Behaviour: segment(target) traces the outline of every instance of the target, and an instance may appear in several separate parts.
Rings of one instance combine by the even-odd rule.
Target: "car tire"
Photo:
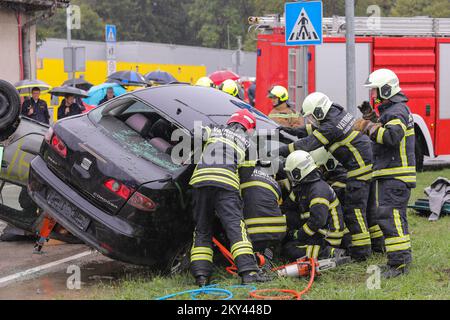
[[[190,253],[192,245],[192,242],[189,242],[189,243],[182,246],[177,249],[167,265],[165,272],[166,273],[170,275],[175,275],[183,273],[189,270],[190,262]]]
[[[20,99],[19,94],[12,84],[6,81],[0,79],[0,141],[6,140],[17,128],[20,111]]]
[[[424,151],[422,139],[420,137],[418,135],[415,141],[415,149],[416,167],[416,171],[419,172],[423,172],[424,170]]]

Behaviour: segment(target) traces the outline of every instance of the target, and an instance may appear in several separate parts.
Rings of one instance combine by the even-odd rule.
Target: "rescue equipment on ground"
[[[38,254],[42,253],[42,249],[44,245],[49,239],[49,237],[52,231],[56,224],[56,221],[52,218],[47,215],[43,218],[43,223],[38,235],[39,235],[39,238],[36,243],[34,247],[34,252],[32,253]]]

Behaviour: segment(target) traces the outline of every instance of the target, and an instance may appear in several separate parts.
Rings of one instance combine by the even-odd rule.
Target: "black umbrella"
[[[145,80],[154,82],[158,84],[169,84],[173,83],[178,82],[178,80],[168,72],[161,71],[157,71],[151,72],[145,75]]]
[[[47,93],[52,87],[46,83],[42,81],[38,80],[24,80],[17,82],[14,86],[18,91],[21,96],[27,96],[31,95],[31,90],[36,87],[40,89],[42,94],[43,93]]]
[[[67,80],[61,85],[64,86],[70,86],[75,87],[79,89],[81,89],[85,91],[89,91],[90,88],[93,87],[93,84],[87,81],[83,78],[78,78],[74,79]]]
[[[135,71],[119,71],[108,76],[108,82],[112,82],[117,83],[123,86],[132,86],[147,85],[147,81],[145,79],[143,75]]]
[[[88,93],[86,91],[79,89],[75,87],[67,86],[60,86],[62,87],[57,87],[52,89],[50,92],[53,96],[56,96],[63,97],[67,95],[72,95],[76,97],[81,97],[83,98],[88,97]]]

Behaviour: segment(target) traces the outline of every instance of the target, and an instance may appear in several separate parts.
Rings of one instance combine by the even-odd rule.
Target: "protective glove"
[[[291,230],[287,232],[286,236],[286,240],[289,241],[293,241],[298,240],[298,230]]]
[[[362,132],[364,135],[367,129],[367,128],[371,122],[370,120],[360,119],[358,119],[355,123],[353,127],[354,130],[357,131]]]
[[[377,122],[378,120],[377,114],[376,113],[371,105],[369,101],[364,101],[358,108],[362,114],[364,120],[369,120],[373,122]]]
[[[357,120],[353,128],[355,130],[367,135],[371,137],[376,133],[378,129],[382,127],[382,123],[373,123],[373,122],[369,120],[360,119],[358,120]]]

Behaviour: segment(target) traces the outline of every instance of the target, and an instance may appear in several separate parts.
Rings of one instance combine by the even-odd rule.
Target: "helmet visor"
[[[301,170],[297,168],[292,171],[286,170],[286,174],[290,182],[294,184],[294,185],[298,184],[301,180],[302,178],[301,174]]]
[[[305,124],[310,124],[314,127],[319,127],[319,123],[317,119],[311,114],[309,115],[308,115],[304,117],[305,119]]]

